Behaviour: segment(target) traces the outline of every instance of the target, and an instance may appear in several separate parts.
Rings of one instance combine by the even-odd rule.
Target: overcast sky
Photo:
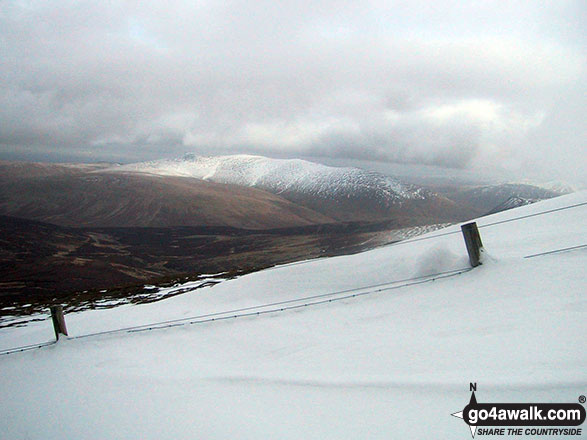
[[[164,1],[34,1],[0,0],[0,158],[17,159],[136,161],[181,155],[188,150],[201,154],[255,153],[278,157],[317,156],[431,165],[457,169],[508,171],[521,176],[542,174],[585,185],[586,95],[585,29],[587,4],[584,0],[414,1],[249,0],[245,1],[172,0]]]

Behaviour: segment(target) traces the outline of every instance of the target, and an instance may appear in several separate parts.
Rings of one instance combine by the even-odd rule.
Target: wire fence
[[[431,281],[468,272],[471,267],[436,273],[374,285],[297,298],[277,302],[267,303],[231,310],[160,322],[82,335],[68,339],[79,339],[101,335],[125,332],[136,332],[187,325],[204,322],[209,322],[224,319],[230,319],[288,310],[336,301],[399,288]],[[322,299],[319,301],[307,302],[307,301]],[[304,304],[290,305],[302,302]],[[326,300],[321,298],[332,297]],[[269,306],[274,308],[266,310]],[[336,296],[346,294],[345,296]]]
[[[529,218],[548,214],[565,210],[579,207],[587,205],[587,202],[584,202],[535,213],[489,223],[486,224],[478,225],[479,229],[498,225],[517,221]],[[461,230],[457,230],[431,235],[424,237],[409,239],[396,242],[389,244],[389,246],[394,246],[412,243],[420,241],[424,241],[445,236],[460,234]]]
[[[91,333],[70,337],[69,340],[81,339],[120,333],[132,333],[219,321],[281,312],[334,302],[430,282],[459,275],[471,271],[471,267],[430,274],[378,284],[343,290],[263,304],[183,318],[163,321],[141,325]],[[481,225],[479,228],[483,228],[511,222],[587,205],[586,202],[576,204]],[[13,348],[0,351],[0,355],[7,355],[41,348],[55,344],[57,340]],[[457,230],[444,233],[392,243],[392,246],[426,240],[461,233]],[[552,254],[586,248],[587,244],[584,244],[525,256],[524,258],[532,258]]]
[[[526,259],[542,256],[553,254],[570,251],[581,249],[587,247],[587,243],[582,245],[574,246],[570,247],[552,250],[535,254],[525,256]]]
[[[177,319],[161,321],[152,323],[97,332],[74,336],[67,338],[69,340],[81,339],[120,333],[132,333],[188,325],[232,319],[249,316],[255,316],[323,304],[405,287],[428,282],[461,274],[472,270],[472,268],[462,268],[453,270],[435,273],[383,283],[336,291],[275,302],[259,304],[252,306]],[[58,341],[51,341],[45,343],[22,346],[0,351],[0,355],[18,353],[54,344]]]
[[[30,345],[17,347],[0,351],[0,355],[6,355],[11,354],[28,351],[38,349],[58,343],[56,342],[58,341],[54,340],[52,341],[48,341],[43,343],[33,344]]]

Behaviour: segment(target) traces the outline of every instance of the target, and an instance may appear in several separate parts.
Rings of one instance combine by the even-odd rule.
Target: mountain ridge
[[[454,221],[469,217],[473,214],[460,207],[452,201],[420,186],[404,183],[397,179],[374,171],[368,171],[352,167],[333,167],[298,159],[272,159],[261,156],[241,155],[206,157],[188,155],[182,159],[169,159],[118,166],[103,170],[107,173],[189,177],[212,182],[252,187],[265,190],[339,221],[371,221],[397,217],[418,219],[420,223]]]
[[[113,227],[226,226],[254,229],[266,229],[328,223],[334,223],[333,219],[263,190],[172,176],[166,177],[115,174],[77,167],[72,168],[64,165],[14,164],[0,162],[0,214],[73,227]]]

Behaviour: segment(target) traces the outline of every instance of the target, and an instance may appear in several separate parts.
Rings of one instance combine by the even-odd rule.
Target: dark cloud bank
[[[186,151],[207,154],[246,152],[278,156],[326,157],[434,165],[461,169],[506,170],[522,175],[536,173],[584,183],[585,151],[585,2],[576,1],[505,2],[413,1],[333,2],[226,1],[141,1],[97,2],[64,0],[57,2],[36,1],[0,2],[0,158],[134,161],[179,155]]]

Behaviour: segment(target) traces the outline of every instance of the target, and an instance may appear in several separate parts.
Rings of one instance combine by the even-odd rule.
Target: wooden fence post
[[[67,336],[68,335],[65,322],[62,306],[51,306],[50,309],[56,338],[57,342],[59,339],[59,335],[62,334]]]
[[[483,246],[477,226],[475,222],[472,222],[461,226],[462,231],[469,256],[469,260],[472,267],[475,267],[481,264],[480,259],[480,253]]]

